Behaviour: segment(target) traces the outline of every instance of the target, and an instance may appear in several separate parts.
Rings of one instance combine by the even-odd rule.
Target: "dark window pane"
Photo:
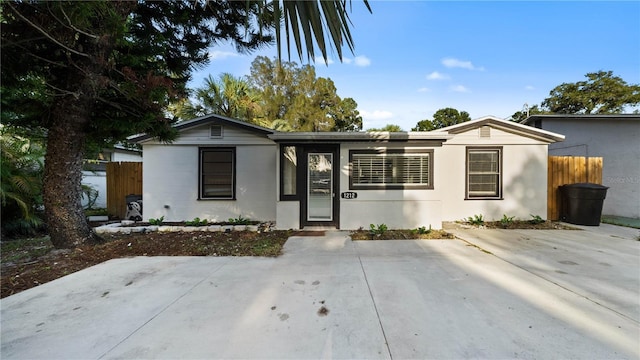
[[[233,183],[234,175],[234,149],[203,149],[201,152],[201,179],[200,183],[201,187],[200,192],[202,198],[212,198],[231,199],[234,195]]]

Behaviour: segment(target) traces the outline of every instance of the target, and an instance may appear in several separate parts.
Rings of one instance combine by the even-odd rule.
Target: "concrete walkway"
[[[278,258],[143,257],[113,260],[1,300],[1,356],[6,359],[219,358],[274,358],[283,359],[352,358],[368,359],[449,358],[628,358],[640,358],[640,242],[631,237],[588,231],[526,231],[460,230],[456,234],[466,240],[386,241],[350,241],[345,232],[330,232],[324,237],[292,237],[285,245],[285,254]]]

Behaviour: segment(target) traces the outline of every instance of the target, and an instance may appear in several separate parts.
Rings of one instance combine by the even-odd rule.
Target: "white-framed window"
[[[433,189],[433,150],[410,149],[402,150],[389,150],[382,152],[367,150],[350,150],[350,162],[351,166],[350,177],[350,189]]]
[[[235,148],[200,148],[199,185],[199,199],[235,199]]]
[[[467,147],[466,152],[466,199],[502,199],[502,147]]]

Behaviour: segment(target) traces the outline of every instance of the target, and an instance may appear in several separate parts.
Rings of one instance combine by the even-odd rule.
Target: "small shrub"
[[[503,214],[503,216],[501,220],[500,221],[501,226],[504,228],[508,228],[514,221],[515,216],[509,217],[508,218],[506,214]]]
[[[247,225],[251,224],[251,220],[248,218],[243,218],[242,215],[239,215],[238,218],[230,218],[228,219],[228,223],[234,225]]]
[[[150,225],[154,225],[161,226],[164,220],[164,216],[159,217],[161,218],[157,218],[159,219],[151,218],[149,219],[149,223]]]
[[[532,218],[529,222],[531,224],[540,224],[545,222],[545,220],[538,215],[535,215],[531,214]]]
[[[419,227],[412,232],[423,235],[424,234],[429,234],[432,232],[432,228],[430,224],[428,230],[425,226]]]
[[[191,221],[185,221],[185,224],[188,226],[204,226],[208,224],[208,220],[207,219],[203,219],[201,220],[198,216]]]
[[[480,214],[478,215],[474,215],[473,217],[469,217],[467,220],[468,223],[472,225],[484,225],[484,220],[482,215]]]
[[[372,236],[380,236],[384,234],[388,229],[387,225],[385,224],[380,224],[376,226],[375,224],[370,224],[370,229],[369,231]]]

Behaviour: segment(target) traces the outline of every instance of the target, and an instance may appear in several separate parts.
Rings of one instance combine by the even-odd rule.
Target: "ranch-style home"
[[[545,218],[547,210],[547,160],[549,144],[564,140],[562,135],[490,116],[430,132],[280,132],[222,116],[210,115],[177,124],[180,138],[168,145],[146,135],[131,138],[143,146],[143,198],[145,219],[164,217],[165,221],[190,220],[196,218],[220,221],[241,217],[262,221],[274,221],[278,229],[300,229],[321,226],[342,229],[368,228],[369,224],[385,224],[390,228],[442,227],[442,221],[454,221],[480,214],[487,220],[496,220],[506,215],[529,220],[532,214]]]

